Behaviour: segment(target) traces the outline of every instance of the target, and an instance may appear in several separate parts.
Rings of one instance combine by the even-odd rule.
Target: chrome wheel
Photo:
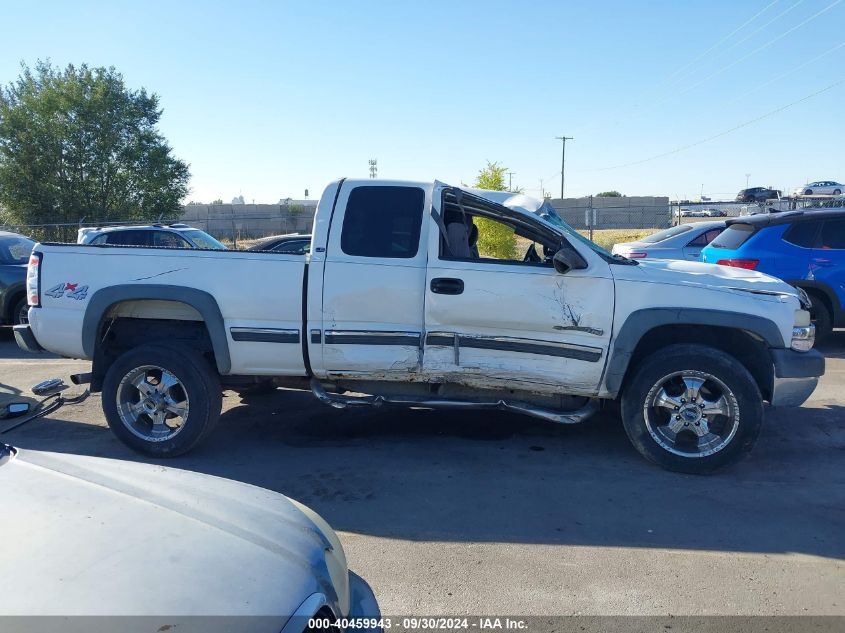
[[[187,392],[178,378],[172,372],[157,366],[148,365],[134,368],[122,378],[117,389],[117,407],[120,420],[131,433],[146,441],[159,442],[172,439],[183,429],[189,415],[189,404]]]
[[[650,389],[645,400],[644,419],[650,436],[665,450],[676,455],[693,458],[704,457],[715,454],[725,448],[733,439],[739,426],[740,414],[736,397],[726,385],[713,375],[701,371],[687,370],[673,373],[662,378]]]

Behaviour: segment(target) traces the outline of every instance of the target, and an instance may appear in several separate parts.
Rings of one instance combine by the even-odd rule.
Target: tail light
[[[750,270],[755,270],[760,261],[756,259],[722,259],[715,262],[720,265],[735,267]]]
[[[33,252],[30,256],[26,279],[27,301],[29,306],[34,307],[40,307],[40,268],[43,255],[38,252]]]

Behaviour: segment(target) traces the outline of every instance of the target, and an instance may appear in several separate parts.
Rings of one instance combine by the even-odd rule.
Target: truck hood
[[[3,509],[0,549],[4,570],[0,578],[0,614],[13,615],[146,615],[150,616],[245,615],[278,618],[279,627],[310,596],[318,591],[334,602],[337,593],[348,592],[348,570],[336,536],[317,515],[280,494],[238,482],[160,466],[80,456],[22,450],[0,463],[0,505]],[[330,567],[342,568],[343,580],[336,581]]]
[[[705,287],[710,290],[743,291],[761,295],[776,296],[790,296],[800,300],[798,292],[791,286],[779,279],[759,272],[734,267],[679,260],[660,260],[642,259],[637,266],[612,266],[614,279],[674,285],[695,286]]]

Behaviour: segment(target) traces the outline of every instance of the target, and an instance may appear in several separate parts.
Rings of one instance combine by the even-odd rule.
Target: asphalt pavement
[[[701,477],[665,472],[643,460],[628,442],[617,414],[607,412],[580,426],[560,426],[505,412],[438,412],[414,410],[337,411],[315,401],[309,393],[285,390],[244,399],[227,391],[221,422],[211,439],[186,456],[157,463],[234,479],[279,491],[316,509],[340,534],[352,569],[371,584],[385,614],[620,615],[845,615],[845,331],[825,350],[828,370],[812,399],[801,409],[769,409],[757,447],[744,461],[713,476]],[[82,405],[70,406],[0,437],[17,447],[155,462],[128,450],[108,432],[96,394]],[[16,349],[9,330],[0,332],[0,384],[25,393],[36,381],[88,370],[89,363],[27,354]]]

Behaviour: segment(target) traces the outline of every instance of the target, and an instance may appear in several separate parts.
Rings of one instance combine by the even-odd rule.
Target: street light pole
[[[565,146],[567,140],[574,140],[573,137],[560,136],[562,137],[554,137],[558,140],[562,140],[562,151],[561,174],[561,198],[565,197],[564,196],[565,168]]]
[[[747,173],[745,174],[746,178],[746,189],[748,188],[750,175],[752,174],[748,173]]]

